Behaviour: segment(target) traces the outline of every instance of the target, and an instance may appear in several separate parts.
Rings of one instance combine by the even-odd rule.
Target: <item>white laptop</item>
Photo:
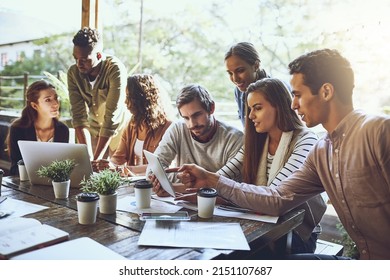
[[[164,190],[168,192],[171,196],[176,197],[176,194],[171,182],[168,177],[158,157],[154,154],[146,150],[143,150],[144,154],[148,162],[148,166],[159,181],[160,185],[162,186]]]
[[[46,166],[55,160],[74,159],[76,163],[76,166],[70,176],[71,182],[71,187],[80,188],[79,183],[84,177],[89,178],[92,173],[92,168],[86,144],[81,144],[61,143],[55,142],[47,142],[29,141],[19,140],[18,143],[21,153],[31,184],[44,185],[51,185],[51,181],[45,177],[39,177],[37,174],[37,170],[42,166]]]

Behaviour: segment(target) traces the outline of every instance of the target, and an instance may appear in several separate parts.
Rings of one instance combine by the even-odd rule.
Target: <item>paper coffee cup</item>
[[[136,202],[136,206],[138,209],[149,208],[150,208],[151,200],[152,188],[152,184],[150,181],[146,180],[142,180],[135,183],[134,188]]]
[[[4,173],[4,172],[1,168],[0,170],[0,197],[1,195],[1,190],[2,180]]]
[[[77,196],[77,201],[78,219],[80,224],[88,225],[89,224],[93,224],[96,222],[97,210],[99,195],[95,193],[82,193]]]
[[[197,195],[198,212],[198,216],[201,218],[209,218],[213,217],[213,214],[217,195],[217,191],[213,188],[202,188],[198,190]]]
[[[28,181],[29,179],[27,171],[25,165],[21,164],[18,164],[19,174],[20,181]]]

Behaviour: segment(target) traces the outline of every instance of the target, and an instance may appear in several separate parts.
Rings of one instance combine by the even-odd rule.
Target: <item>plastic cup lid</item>
[[[81,193],[77,195],[77,200],[83,202],[90,202],[94,201],[99,200],[99,195],[96,193]]]
[[[199,195],[197,196],[206,197],[216,197],[218,194],[216,189],[212,188],[203,188],[199,189],[197,193]]]
[[[137,182],[136,182],[134,186],[134,188],[145,189],[152,188],[153,186],[151,182],[152,181],[146,180],[141,180]]]

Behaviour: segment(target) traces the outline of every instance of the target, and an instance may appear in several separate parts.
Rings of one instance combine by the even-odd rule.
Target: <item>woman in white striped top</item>
[[[302,123],[295,111],[291,109],[292,96],[283,83],[277,79],[266,78],[251,84],[247,90],[247,101],[248,109],[246,114],[247,120],[245,130],[245,147],[243,165],[243,182],[258,185],[276,186],[290,175],[302,165],[311,149],[318,139],[315,133],[306,128]],[[326,208],[323,198],[319,195],[299,207],[305,209],[305,217],[303,223],[293,231],[292,238],[291,253],[314,253],[318,234],[320,230],[319,223]],[[244,201],[241,206],[246,206]]]
[[[226,164],[218,173],[229,178],[235,178],[239,172],[242,177],[242,181],[249,184],[259,185],[276,186],[301,166],[309,152],[318,139],[316,134],[305,127],[295,111],[291,109],[292,96],[282,81],[270,78],[265,78],[249,85],[246,92],[247,108],[245,130],[245,148],[240,150],[235,157]],[[297,208],[306,210],[303,223],[293,231],[291,249],[291,253],[314,253],[316,246],[317,237],[321,230],[319,223],[326,209],[326,205],[319,194]],[[242,201],[238,206],[252,208],[246,201]],[[242,192],[238,188],[233,191]]]

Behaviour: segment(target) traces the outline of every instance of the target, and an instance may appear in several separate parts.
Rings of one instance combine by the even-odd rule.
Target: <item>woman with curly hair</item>
[[[145,74],[137,74],[128,77],[126,91],[126,103],[127,107],[132,114],[132,118],[124,131],[119,145],[113,156],[109,160],[115,166],[124,166],[125,175],[143,174],[145,173],[147,162],[143,154],[144,149],[154,153],[164,133],[172,122],[168,118],[167,113],[164,108],[162,100],[160,96],[161,94],[152,76]]]

